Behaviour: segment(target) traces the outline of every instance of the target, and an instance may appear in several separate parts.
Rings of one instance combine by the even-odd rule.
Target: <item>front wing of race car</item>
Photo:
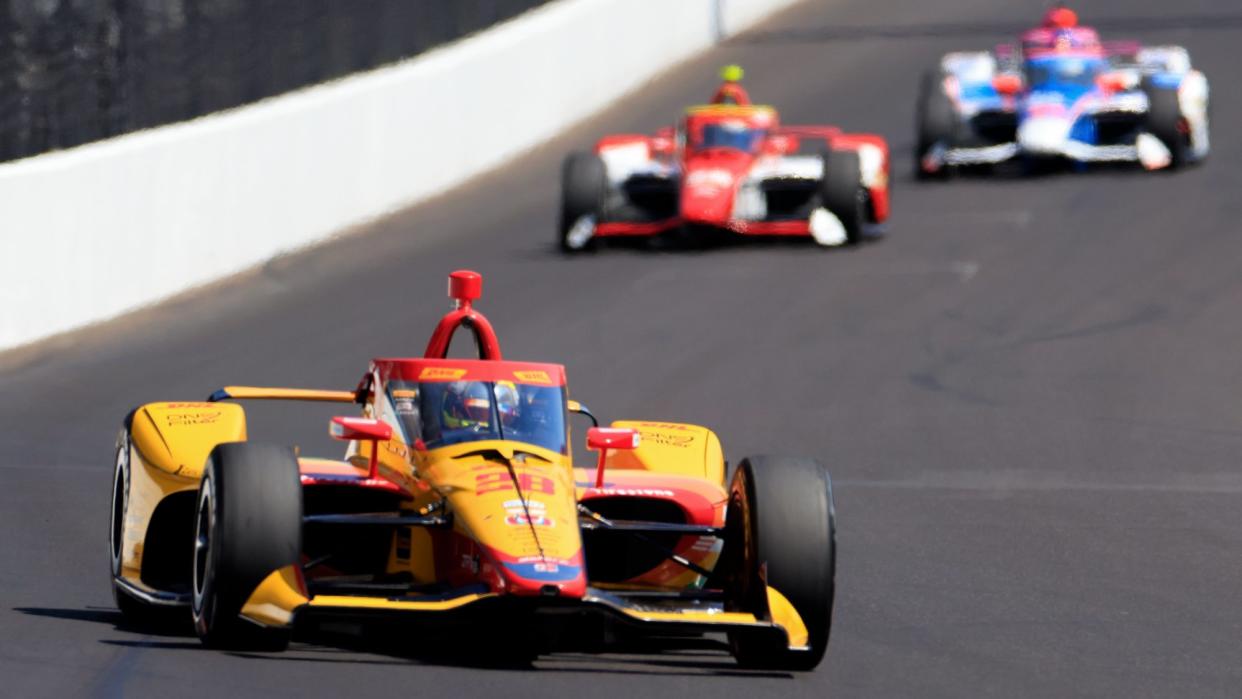
[[[709,594],[630,592],[589,587],[583,597],[516,598],[472,587],[446,593],[392,597],[352,595],[310,595],[298,569],[291,566],[273,572],[256,589],[242,609],[242,616],[250,621],[267,627],[284,627],[320,621],[349,619],[361,621],[379,619],[411,622],[448,623],[457,615],[480,613],[487,618],[498,618],[496,612],[517,606],[552,624],[565,615],[585,615],[607,618],[650,633],[705,633],[743,630],[753,633],[777,635],[791,651],[808,650],[808,630],[791,603],[777,589],[767,587],[767,609],[757,613],[728,610],[724,601]]]

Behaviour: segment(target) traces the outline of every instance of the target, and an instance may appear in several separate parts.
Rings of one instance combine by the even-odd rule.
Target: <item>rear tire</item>
[[[594,247],[594,237],[581,246],[572,244],[568,235],[576,223],[584,216],[592,216],[598,219],[602,211],[607,184],[607,172],[603,161],[597,154],[581,152],[570,154],[564,162],[562,172],[562,201],[558,237],[558,245],[563,252],[575,252]]]
[[[790,651],[780,635],[740,632],[729,633],[732,650],[739,663],[746,667],[807,671],[815,668],[823,659],[829,640],[835,591],[835,518],[829,473],[813,459],[756,455],[742,461],[735,471],[731,487],[730,519],[738,517],[745,522],[746,552],[740,556],[743,576],[741,598],[755,604],[755,596],[765,592],[764,580],[787,598],[801,617],[808,630],[807,651]],[[766,598],[758,602],[766,609]]]
[[[1149,109],[1145,123],[1145,129],[1158,138],[1169,149],[1171,157],[1170,170],[1176,170],[1190,163],[1190,138],[1181,109],[1177,90],[1156,86],[1148,76],[1143,79],[1142,87],[1149,100]]]
[[[860,160],[857,151],[843,150],[833,150],[824,155],[825,164],[823,178],[821,182],[821,199],[824,206],[840,220],[845,229],[847,240],[851,245],[861,242],[863,235],[863,227],[870,218],[867,190],[862,186]]]
[[[258,585],[272,572],[289,565],[298,565],[301,549],[302,500],[297,460],[290,448],[241,442],[216,445],[209,456],[199,490],[196,516],[192,611],[196,632],[206,647],[278,651],[288,646],[290,629],[264,627],[239,617],[242,607]]]

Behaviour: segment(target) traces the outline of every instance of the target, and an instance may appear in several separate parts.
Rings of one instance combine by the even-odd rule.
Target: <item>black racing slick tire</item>
[[[289,447],[239,442],[220,444],[210,453],[198,493],[196,513],[192,608],[196,633],[205,646],[216,648],[279,651],[288,646],[290,629],[263,627],[239,616],[243,606],[256,587],[272,572],[289,565],[298,565],[301,551],[302,502],[297,460]]]
[[[763,581],[785,596],[799,614],[808,631],[807,650],[790,650],[783,635],[763,634],[740,631],[730,633],[730,644],[739,664],[747,667],[801,671],[813,670],[821,661],[829,643],[835,590],[835,517],[830,477],[826,469],[814,459],[773,456],[753,456],[743,460],[735,471],[731,486],[731,516],[744,520],[747,550],[742,567],[750,569],[751,581],[742,583],[753,595],[764,588]]]
[[[860,156],[855,150],[831,150],[824,155],[824,174],[821,183],[821,199],[824,206],[840,220],[845,229],[847,240],[850,244],[856,244],[862,241],[864,227],[869,218],[869,201],[868,194],[861,181]]]
[[[607,172],[603,160],[594,153],[579,152],[571,154],[565,159],[562,170],[562,196],[560,218],[558,229],[558,245],[563,252],[575,252],[592,247],[594,239],[581,246],[572,244],[569,238],[569,234],[574,225],[584,216],[600,217],[607,188]]]
[[[1170,151],[1171,158],[1170,169],[1175,170],[1187,165],[1190,160],[1190,137],[1186,119],[1182,113],[1177,89],[1157,86],[1149,77],[1143,80],[1142,87],[1149,100],[1149,108],[1145,122],[1145,129],[1159,139]]]
[[[943,87],[944,75],[939,71],[928,71],[923,75],[916,110],[916,125],[915,176],[921,179],[929,179],[935,177],[945,177],[951,174],[951,167],[945,166],[933,173],[924,169],[923,160],[936,143],[952,144],[957,126],[957,116],[952,102]]]

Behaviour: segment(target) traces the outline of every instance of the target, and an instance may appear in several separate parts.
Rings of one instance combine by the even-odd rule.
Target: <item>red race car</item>
[[[889,153],[886,141],[878,135],[846,133],[833,126],[783,126],[774,107],[753,104],[737,82],[741,72],[732,67],[712,104],[691,107],[677,126],[660,129],[653,135],[622,134],[603,137],[590,153],[572,153],[563,164],[559,242],[564,251],[583,250],[602,238],[629,236],[655,236],[671,232],[691,230],[758,236],[809,236],[825,247],[858,242],[889,216]]]

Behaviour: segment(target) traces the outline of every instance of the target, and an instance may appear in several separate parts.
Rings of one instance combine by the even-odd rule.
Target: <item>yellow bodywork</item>
[[[230,399],[287,400],[326,402],[354,403],[356,398],[354,392],[348,391],[289,388],[256,387],[250,386],[227,386],[220,390]]]
[[[769,105],[745,105],[723,104],[705,104],[691,106],[686,109],[686,115],[691,116],[702,116],[747,118],[757,116],[769,118],[775,117],[776,113],[775,108]]]
[[[287,566],[271,573],[253,592],[241,610],[242,616],[258,623],[270,626],[287,626],[292,623],[294,610],[308,602],[309,598],[303,593],[296,569],[292,566]]]
[[[220,443],[246,440],[246,427],[244,411],[240,405],[225,403],[184,403],[166,402],[147,404],[139,408],[133,415],[130,431],[134,444],[147,463],[168,473],[197,481],[201,477],[206,460],[211,450]]]
[[[433,492],[444,498],[455,515],[454,526],[471,540],[479,542],[498,556],[515,561],[538,558],[561,565],[581,558],[582,545],[578,522],[573,472],[567,456],[532,445],[498,440],[482,440],[443,447],[432,451],[415,451],[413,455],[419,477],[425,481]],[[417,563],[411,558],[410,573],[418,577]],[[514,484],[514,475],[521,487],[520,493]]]
[[[133,413],[129,429],[128,455],[129,473],[128,501],[121,531],[121,547],[120,576],[130,585],[149,592],[153,591],[141,581],[143,548],[151,518],[157,506],[168,496],[185,491],[196,491],[209,453],[219,443],[246,440],[245,412],[240,405],[199,402],[162,402],[143,405]]]
[[[686,424],[646,421],[617,421],[612,423],[612,427],[637,429],[640,434],[639,448],[632,450],[613,450],[606,455],[605,470],[644,470],[704,479],[715,484],[724,484],[725,464],[720,441],[712,431],[704,427]]]
[[[789,639],[788,643],[791,648],[800,648],[808,645],[809,634],[804,622],[793,606],[786,597],[773,587],[769,586],[766,588],[769,610],[773,623],[783,628]]]

